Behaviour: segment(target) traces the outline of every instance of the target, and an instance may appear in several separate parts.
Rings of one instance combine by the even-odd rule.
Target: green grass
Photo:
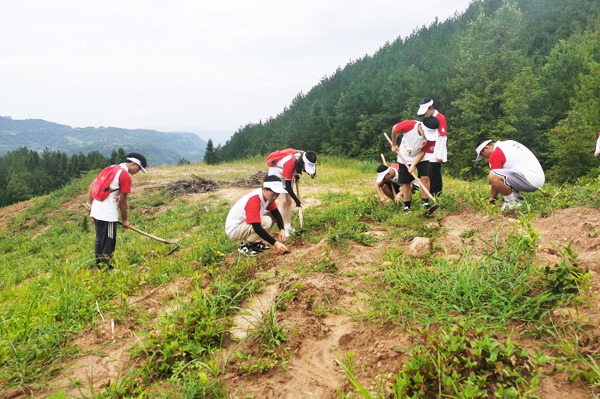
[[[145,397],[227,398],[227,389],[221,381],[225,366],[217,359],[233,317],[243,300],[260,289],[259,272],[272,267],[261,258],[247,260],[229,256],[238,246],[224,235],[223,224],[230,205],[209,194],[199,202],[190,202],[159,190],[147,190],[143,196],[130,195],[130,220],[132,225],[157,236],[178,242],[182,249],[167,257],[170,247],[131,231],[119,230],[115,264],[120,273],[108,273],[93,266],[93,228],[80,210],[70,206],[73,198],[84,195],[93,177],[93,172],[49,195],[33,199],[29,208],[12,216],[0,235],[0,385],[44,388],[64,357],[77,357],[79,350],[72,341],[84,328],[104,317],[120,320],[135,320],[146,335],[137,352],[137,368],[123,372],[105,389],[93,386],[93,398]],[[294,269],[302,276],[323,272],[334,278],[341,277],[331,250],[349,251],[354,245],[371,246],[382,240],[368,233],[375,228],[383,232],[383,239],[395,242],[383,259],[373,259],[370,267],[382,273],[369,292],[372,305],[363,322],[401,324],[416,332],[427,326],[456,325],[456,319],[469,319],[493,330],[503,330],[509,322],[518,321],[545,338],[565,361],[573,378],[592,386],[598,385],[598,357],[583,350],[573,331],[553,325],[546,316],[553,310],[577,300],[578,293],[589,287],[589,275],[576,267],[576,256],[569,248],[561,249],[563,261],[545,270],[533,262],[538,237],[529,222],[534,212],[545,216],[561,208],[582,205],[600,207],[597,178],[559,187],[547,184],[542,191],[525,195],[530,206],[510,237],[491,242],[483,255],[464,251],[458,259],[431,258],[411,259],[395,249],[418,235],[431,238],[435,247],[440,231],[439,223],[445,212],[480,211],[497,217],[499,207],[485,203],[490,189],[484,181],[466,182],[445,178],[446,192],[439,200],[441,208],[432,219],[422,218],[417,199],[414,213],[405,216],[396,205],[379,206],[373,187],[377,162],[364,162],[320,156],[317,179],[303,176],[301,185],[319,191],[312,196],[323,204],[305,210],[303,231],[296,237],[310,245],[328,239],[323,251],[314,258],[303,259]],[[253,372],[261,372],[281,364],[283,368],[292,356],[285,347],[286,332],[276,314],[295,300],[302,284],[284,288],[271,314],[258,323],[262,353],[241,353],[239,362]],[[186,296],[177,300],[173,311],[155,320],[131,307],[127,299],[177,278],[186,278],[190,283]],[[186,165],[164,168],[176,178],[202,173],[218,181],[233,180],[266,168],[261,157],[225,165]],[[322,318],[333,312],[326,296],[312,298],[312,314]],[[443,346],[413,355],[413,360],[446,351]],[[136,183],[152,184],[152,174],[136,177]],[[466,231],[460,239],[474,239],[477,231]],[[436,328],[438,338],[449,331]],[[206,275],[210,284],[199,284]],[[508,344],[495,336],[500,346]],[[65,397],[60,391],[54,397]]]

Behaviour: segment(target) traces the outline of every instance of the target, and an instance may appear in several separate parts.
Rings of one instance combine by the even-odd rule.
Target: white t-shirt
[[[261,222],[261,217],[270,211],[277,209],[275,202],[269,202],[263,197],[262,188],[257,188],[238,200],[229,212],[225,224],[225,233],[232,239],[238,227],[241,223],[245,223],[249,224]]]
[[[490,169],[507,169],[520,171],[534,187],[542,187],[545,181],[545,176],[541,165],[533,153],[523,145],[518,142],[510,140],[504,141],[497,141],[494,146],[492,153],[489,158]]]
[[[118,207],[120,192],[119,180],[124,186],[129,186],[127,192],[130,192],[130,184],[131,179],[128,173],[128,167],[123,163],[118,166],[122,169],[121,173],[116,175],[110,185],[110,189],[113,190],[104,201],[98,201],[94,199],[91,208],[90,216],[95,219],[108,222],[117,222],[119,214]],[[126,183],[128,179],[129,184]]]

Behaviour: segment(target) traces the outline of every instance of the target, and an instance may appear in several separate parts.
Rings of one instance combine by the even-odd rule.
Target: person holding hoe
[[[128,195],[131,191],[131,176],[136,174],[140,171],[146,173],[147,162],[145,157],[138,153],[133,152],[128,154],[125,161],[118,165],[112,165],[102,170],[92,183],[88,192],[86,207],[94,221],[96,235],[95,244],[95,262],[97,266],[105,265],[109,269],[113,268],[111,261],[116,247],[117,227],[120,211],[123,227],[128,229],[130,225],[128,218]]]
[[[412,176],[416,168],[423,186],[420,191],[423,206],[427,211],[431,206],[425,190],[429,191],[430,158],[433,153],[433,148],[438,135],[437,130],[439,126],[438,121],[434,116],[424,118],[422,122],[414,120],[406,120],[398,123],[393,127],[392,132],[391,146],[393,151],[398,153],[399,173],[399,181],[404,202],[404,213],[410,213],[412,202],[412,194],[411,183],[414,179]],[[400,146],[397,146],[396,141],[399,134],[402,134]]]
[[[288,238],[295,230],[291,225],[292,200],[302,213],[302,211],[299,193],[294,193],[292,185],[292,180],[296,181],[296,191],[298,191],[298,182],[303,171],[313,178],[316,176],[316,166],[317,156],[315,152],[309,151],[304,151],[287,148],[289,149],[274,151],[267,157],[266,162],[269,168],[267,172],[268,176],[275,176],[279,178],[285,186],[286,192],[279,196],[277,203],[282,215],[285,234]]]
[[[225,224],[225,232],[230,239],[241,242],[237,251],[246,256],[255,256],[264,251],[270,249],[263,241],[274,247],[281,253],[286,253],[290,251],[285,244],[286,238],[282,217],[277,207],[275,200],[281,195],[287,192],[280,178],[276,176],[267,176],[261,187],[252,191],[237,201],[228,214]],[[274,219],[279,228],[279,235],[277,240],[270,235]]]
[[[482,138],[477,141],[476,151],[477,155],[476,162],[480,161],[484,158],[488,159],[490,170],[488,177],[491,185],[491,195],[488,202],[494,203],[498,194],[502,194],[503,198],[502,211],[509,209],[515,209],[521,206],[524,200],[519,192],[533,192],[542,187],[545,182],[545,177],[543,169],[535,155],[521,143],[512,140],[496,141],[486,138]]]

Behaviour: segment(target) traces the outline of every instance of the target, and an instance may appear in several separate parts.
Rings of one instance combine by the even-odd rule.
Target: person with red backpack
[[[288,237],[295,231],[291,225],[291,215],[292,201],[295,203],[296,207],[301,208],[301,201],[293,190],[292,183],[293,180],[298,181],[303,171],[310,175],[313,179],[316,175],[316,164],[317,156],[315,152],[309,151],[304,151],[288,148],[288,149],[276,151],[267,156],[268,176],[276,176],[281,179],[288,194],[281,194],[277,200],[277,205],[281,212],[284,224],[285,235]]]
[[[106,265],[107,269],[112,269],[111,260],[116,247],[117,227],[118,218],[120,210],[123,228],[129,228],[127,195],[131,192],[131,176],[141,171],[146,172],[147,162],[145,157],[138,153],[129,153],[124,163],[109,166],[102,170],[90,186],[86,207],[94,221],[96,234],[95,247],[95,262],[97,266]]]

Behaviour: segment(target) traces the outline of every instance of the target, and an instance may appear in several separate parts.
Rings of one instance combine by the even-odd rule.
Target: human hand
[[[129,219],[125,219],[122,221],[122,225],[125,229],[129,229],[130,225],[129,221],[127,220]]]
[[[278,241],[283,242],[281,243],[285,243],[287,242],[287,238],[285,234],[285,230],[284,229],[280,229],[278,235]]]
[[[410,165],[408,169],[409,174],[413,174],[414,173],[415,165],[413,164],[414,165]]]
[[[88,202],[83,204],[82,204],[87,211],[91,211],[91,208],[92,204]]]
[[[398,152],[398,148],[397,145],[393,144],[392,147],[392,151],[394,152]]]
[[[488,200],[489,205],[490,204],[494,204],[496,202],[496,198],[492,197],[491,196]]]
[[[387,201],[387,199],[385,198],[380,197],[379,202],[380,205],[385,205]]]
[[[287,246],[281,242],[280,241],[276,241],[274,245],[275,249],[277,249],[278,252],[282,254],[288,253],[290,252]]]

